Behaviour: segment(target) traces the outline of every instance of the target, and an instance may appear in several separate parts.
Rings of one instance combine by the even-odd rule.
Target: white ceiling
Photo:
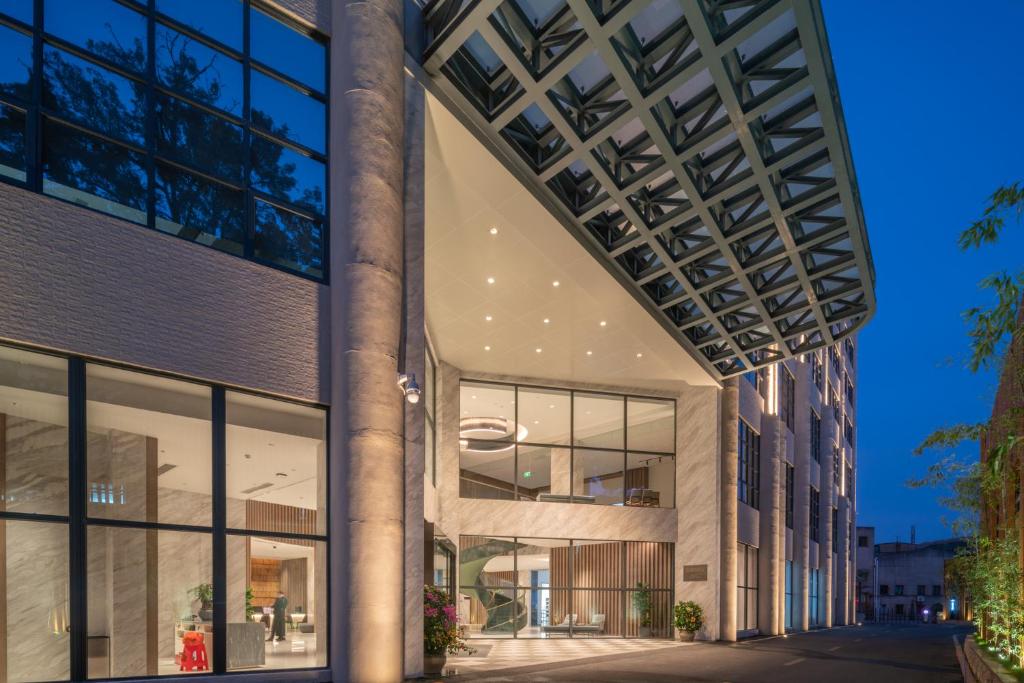
[[[689,355],[577,241],[439,102],[428,95],[426,123],[426,301],[428,328],[439,357],[467,371],[651,389],[678,389],[681,383],[708,385],[716,383]]]

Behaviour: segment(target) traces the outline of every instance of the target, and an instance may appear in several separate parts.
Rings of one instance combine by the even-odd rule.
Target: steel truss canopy
[[[426,31],[425,70],[468,123],[547,207],[607,267],[714,378],[721,379],[835,343],[863,325],[874,311],[874,272],[820,8],[816,0],[436,0],[423,8]]]

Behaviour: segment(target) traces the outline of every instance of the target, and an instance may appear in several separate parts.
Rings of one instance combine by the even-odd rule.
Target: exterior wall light
[[[415,374],[411,374],[399,373],[397,381],[397,386],[410,404],[417,404],[420,399],[421,391],[416,381]]]

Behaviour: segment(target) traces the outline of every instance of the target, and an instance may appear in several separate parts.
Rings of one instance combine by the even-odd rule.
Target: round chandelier
[[[525,440],[528,433],[527,428],[521,425],[516,425],[512,420],[502,417],[465,417],[460,419],[460,448],[465,451],[483,453],[495,453],[510,450],[514,447],[515,443]]]

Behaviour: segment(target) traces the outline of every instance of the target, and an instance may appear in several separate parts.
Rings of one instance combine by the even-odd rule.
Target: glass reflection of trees
[[[323,217],[326,212],[326,109],[322,65],[310,67],[308,75],[289,57],[280,64],[286,75],[265,64],[243,65],[243,54],[192,33],[188,16],[174,28],[164,17],[148,17],[114,0],[45,0],[45,44],[42,52],[40,102],[45,121],[42,127],[42,187],[45,192],[241,256],[249,257],[318,278],[323,276]],[[30,54],[12,54],[16,40],[0,51],[0,101],[0,127],[0,175],[33,185],[27,176],[26,111],[32,106],[30,76],[22,82],[23,64],[32,65]],[[260,42],[272,40],[276,29],[283,43],[299,41],[325,61],[324,45],[240,1],[237,8],[259,16]],[[0,8],[0,33],[32,41]],[[218,0],[217,18],[231,17],[234,0]],[[147,21],[153,22],[153,55],[147,55]],[[245,78],[251,85],[249,120],[245,121]],[[261,54],[273,54],[261,43]]]

